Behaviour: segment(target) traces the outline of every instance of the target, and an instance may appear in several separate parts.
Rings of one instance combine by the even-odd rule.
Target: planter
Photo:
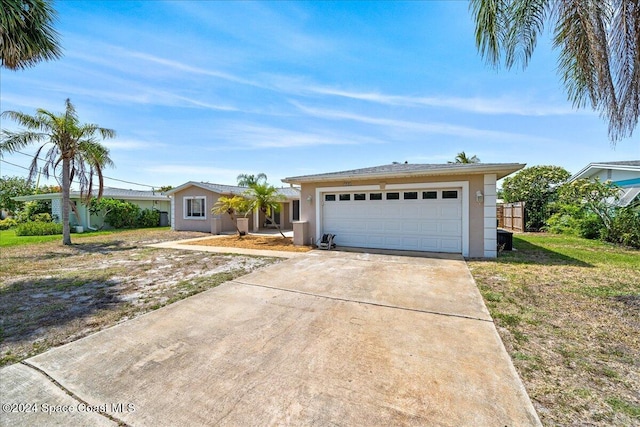
[[[249,219],[247,218],[237,218],[236,221],[238,229],[241,235],[245,235],[248,234],[249,230]]]
[[[83,233],[84,231],[84,230],[83,226],[75,226],[75,232],[78,233]]]

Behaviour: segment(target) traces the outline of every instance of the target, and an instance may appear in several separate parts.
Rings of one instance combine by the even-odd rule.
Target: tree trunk
[[[281,230],[279,226],[274,220],[272,217],[268,216],[265,213],[265,217],[275,226],[282,236],[283,238],[287,238],[286,237]]]
[[[63,235],[63,245],[72,245],[70,234],[70,185],[70,159],[63,157],[62,174],[62,213]]]

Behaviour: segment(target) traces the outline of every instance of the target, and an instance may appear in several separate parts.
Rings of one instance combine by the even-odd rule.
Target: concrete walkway
[[[14,365],[0,370],[2,403],[34,403],[39,412],[2,413],[2,425],[115,425],[119,423],[135,426],[212,425],[236,426],[279,425],[352,426],[427,425],[450,426],[540,426],[539,420],[505,350],[463,259],[457,256],[413,257],[360,253],[314,251],[265,268],[195,296]],[[60,405],[54,414],[43,412],[42,405]]]

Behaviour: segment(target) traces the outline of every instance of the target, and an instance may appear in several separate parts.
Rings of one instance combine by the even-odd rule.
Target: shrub
[[[602,237],[603,239],[611,242],[633,247],[640,248],[640,208],[625,207],[625,208],[616,209],[610,229],[603,229]]]
[[[17,221],[12,218],[7,218],[3,220],[0,220],[0,230],[7,230],[12,227],[14,227],[18,224]]]
[[[17,227],[15,232],[16,236],[40,236],[49,235],[62,234],[62,224],[55,223],[51,222],[32,222],[34,221],[21,224]]]
[[[141,212],[137,220],[137,227],[155,227],[159,226],[160,220],[160,215],[159,211],[155,210],[144,209]]]
[[[48,213],[39,213],[32,216],[32,220],[36,222],[52,222],[52,218],[50,214]]]

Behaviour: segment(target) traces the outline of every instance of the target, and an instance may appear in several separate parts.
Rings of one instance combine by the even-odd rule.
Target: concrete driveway
[[[220,425],[237,426],[279,425],[348,426],[430,425],[447,426],[528,426],[541,424],[502,344],[463,258],[452,256],[415,257],[347,252],[313,252],[263,269],[177,303],[1,370],[2,425],[116,425],[120,423],[136,426]]]

